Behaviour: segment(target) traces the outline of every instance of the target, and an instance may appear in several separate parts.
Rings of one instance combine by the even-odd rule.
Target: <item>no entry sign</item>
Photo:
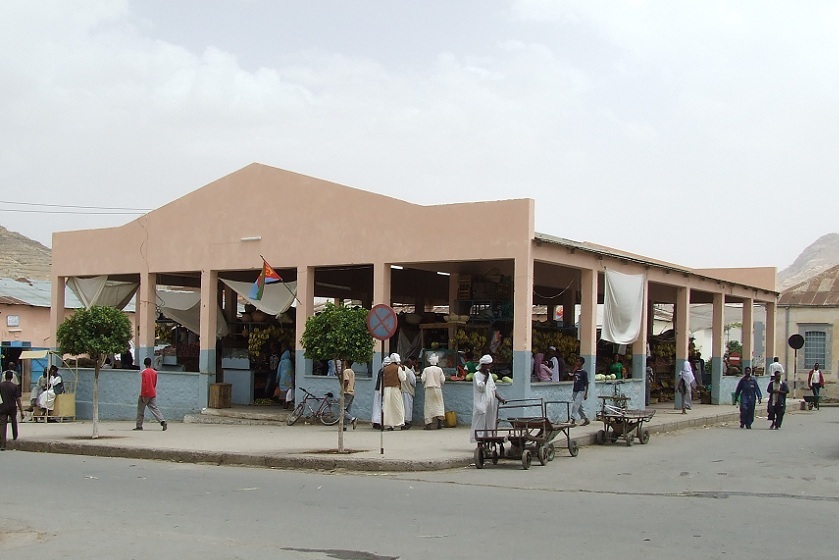
[[[368,315],[366,322],[368,330],[373,337],[378,340],[388,340],[395,334],[398,324],[396,313],[391,307],[385,304],[378,304],[373,306]]]

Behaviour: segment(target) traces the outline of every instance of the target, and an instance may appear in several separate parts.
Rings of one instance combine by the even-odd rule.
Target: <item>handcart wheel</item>
[[[532,458],[530,450],[526,449],[523,449],[521,458],[522,464],[524,470],[528,470],[531,466]]]
[[[630,431],[629,433],[625,435],[625,440],[627,448],[632,446],[634,437]]]
[[[613,433],[611,433],[609,438],[611,443],[615,443],[618,439],[619,436],[617,434]]]
[[[494,448],[491,455],[491,460],[493,465],[497,465],[497,464],[499,460],[499,452],[498,450]]]
[[[595,443],[599,445],[601,445],[605,444],[606,438],[606,434],[604,430],[599,430],[595,435]]]
[[[499,457],[503,458],[504,456],[505,458],[505,449],[503,444],[499,444]]]
[[[568,446],[568,450],[571,456],[573,457],[577,457],[579,453],[579,447],[576,441],[572,440],[569,444]]]
[[[475,448],[474,454],[475,464],[477,469],[482,469],[484,465],[484,457],[482,448],[480,446]]]
[[[650,434],[648,430],[645,429],[641,431],[639,439],[642,444],[646,444],[649,442],[650,438]]]
[[[547,457],[548,461],[553,461],[555,457],[555,453],[556,453],[554,444],[553,443],[549,443],[547,447]]]
[[[546,446],[542,445],[537,448],[537,457],[541,465],[544,466],[546,465],[548,461],[547,454],[547,450]]]

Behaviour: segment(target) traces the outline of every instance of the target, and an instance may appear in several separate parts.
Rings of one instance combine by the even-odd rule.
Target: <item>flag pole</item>
[[[279,282],[287,289],[292,296],[294,301],[295,301],[299,304],[302,305],[302,303],[297,297],[295,292],[291,291],[291,290],[284,281]],[[265,258],[261,254],[259,255],[262,259],[264,264],[263,267],[263,271],[264,269],[264,265],[268,263],[267,262]]]

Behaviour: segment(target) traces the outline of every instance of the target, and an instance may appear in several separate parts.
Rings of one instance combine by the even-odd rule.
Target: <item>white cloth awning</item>
[[[645,275],[629,275],[606,269],[605,274],[604,307],[601,339],[618,344],[630,344],[636,341],[640,334],[644,304],[644,297]]]
[[[297,282],[284,282],[269,284],[265,284],[263,292],[263,296],[261,300],[255,300],[248,297],[254,282],[244,282],[222,279],[222,282],[235,291],[249,303],[269,315],[277,317],[286,311],[292,304],[296,296],[296,290]]]
[[[67,285],[87,309],[93,306],[108,306],[122,310],[131,301],[139,287],[139,283],[109,280],[107,275],[86,278],[78,277],[71,277],[67,279]]]
[[[163,315],[175,321],[196,334],[200,334],[200,321],[201,299],[200,292],[184,291],[174,291],[157,289],[157,305]],[[220,307],[216,304],[217,316],[216,338],[221,338],[227,335],[229,331],[224,315]]]

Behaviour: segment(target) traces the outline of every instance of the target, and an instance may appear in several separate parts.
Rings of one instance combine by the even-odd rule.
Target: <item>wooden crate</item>
[[[210,385],[209,391],[208,408],[231,408],[232,384],[226,383],[214,383]]]

